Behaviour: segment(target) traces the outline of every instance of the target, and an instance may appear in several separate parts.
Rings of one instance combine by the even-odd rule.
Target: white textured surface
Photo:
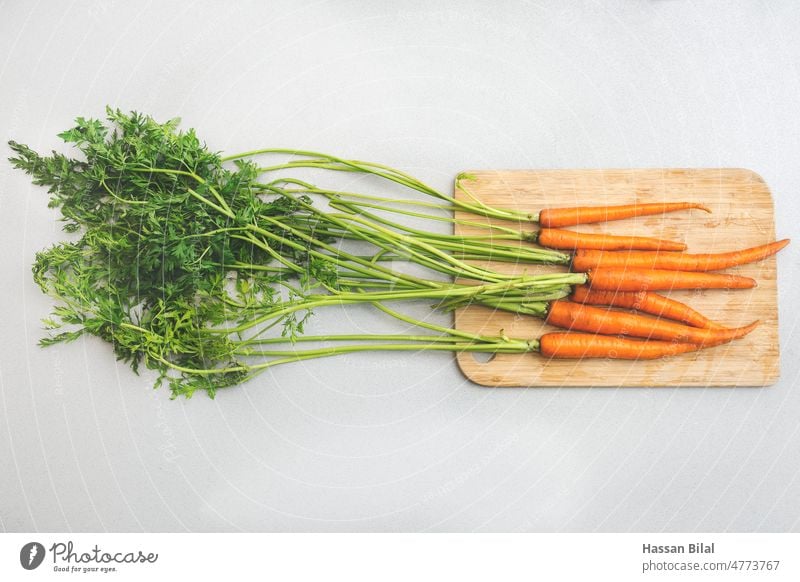
[[[61,235],[41,191],[0,162],[0,331],[0,530],[444,530],[627,531],[631,530],[800,531],[800,368],[798,299],[800,239],[779,257],[782,380],[770,389],[489,390],[466,383],[448,355],[348,357],[289,367],[218,397],[174,402],[114,360],[106,346],[92,340],[42,351],[35,346],[49,303],[34,287],[28,270],[35,251]],[[0,2],[0,133],[44,150],[58,145],[55,134],[69,126],[73,117],[102,115],[104,104],[139,109],[161,118],[180,115],[216,149],[236,151],[259,145],[310,147],[402,166],[448,192],[454,175],[464,168],[672,167],[747,167],[763,175],[775,195],[777,234],[797,238],[800,218],[800,77],[800,4],[793,1],[711,1],[505,2],[376,2],[115,2]],[[367,316],[355,312],[351,324],[364,325]]]

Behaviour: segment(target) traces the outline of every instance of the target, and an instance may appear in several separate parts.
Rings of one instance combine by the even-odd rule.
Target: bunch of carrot
[[[77,158],[58,153],[43,155],[20,143],[10,142],[13,165],[31,176],[34,183],[48,188],[51,207],[59,209],[67,231],[77,236],[38,252],[33,268],[35,282],[56,301],[43,345],[72,341],[88,333],[111,344],[118,358],[137,370],[141,364],[158,372],[158,382],[168,381],[175,396],[202,389],[213,395],[217,389],[241,383],[277,365],[364,351],[436,351],[524,354],[540,352],[544,357],[650,359],[697,350],[745,337],[758,323],[731,329],[711,321],[685,305],[656,293],[678,289],[736,289],[756,286],[751,278],[712,272],[769,257],[789,242],[781,241],[737,252],[714,255],[690,255],[682,243],[645,237],[584,234],[568,229],[575,226],[707,207],[689,202],[553,209],[536,212],[490,206],[465,189],[466,174],[456,180],[465,197],[450,197],[405,172],[380,164],[307,151],[263,149],[223,157],[207,148],[194,131],[180,131],[176,119],[162,124],[145,115],[108,109],[106,121],[78,118],[74,127],[58,135],[76,150]],[[434,300],[442,311],[474,304],[540,318],[564,331],[524,339],[465,332],[411,317],[385,304]],[[368,305],[416,330],[412,333],[306,334],[305,325],[314,310],[355,304]],[[298,170],[359,174],[424,194],[424,200],[325,189],[285,172]],[[573,272],[513,275],[491,267],[494,261],[570,266]],[[445,222],[481,229],[476,235],[447,234],[406,225],[397,216]],[[263,156],[290,155],[290,161],[262,166]],[[535,233],[524,229],[529,223],[539,224]]]

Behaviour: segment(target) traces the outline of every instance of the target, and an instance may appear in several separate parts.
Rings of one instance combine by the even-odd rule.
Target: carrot
[[[648,250],[681,251],[686,249],[686,245],[680,242],[646,237],[632,236],[620,236],[601,234],[580,233],[567,230],[543,228],[538,231],[537,241],[539,245],[550,248],[571,250],[582,249],[615,250],[630,250],[635,249]]]
[[[601,358],[635,360],[644,360],[655,359],[698,350],[702,347],[696,344],[649,340],[634,340],[590,334],[557,332],[544,334],[540,339],[539,347],[541,355],[552,358],[571,359]]]
[[[541,226],[547,228],[556,228],[573,225],[619,220],[639,216],[659,214],[695,208],[710,212],[710,208],[698,203],[678,202],[676,203],[657,203],[588,207],[555,208],[540,210],[538,222]]]
[[[579,271],[599,267],[622,267],[692,271],[714,271],[761,260],[774,254],[790,243],[789,238],[764,245],[738,251],[714,254],[689,254],[677,252],[649,252],[645,251],[631,252],[605,252],[605,250],[577,250],[573,259],[573,268]]]
[[[689,272],[670,270],[639,269],[633,268],[612,268],[601,267],[586,270],[588,283],[591,288],[596,290],[627,291],[689,289],[735,289],[752,288],[756,286],[756,281],[752,278],[726,274],[720,274]]]
[[[693,327],[719,329],[725,327],[709,319],[682,302],[665,297],[656,293],[644,291],[632,292],[623,292],[591,290],[585,286],[576,286],[570,298],[574,302],[591,305],[611,306],[631,309],[660,317],[682,322]]]
[[[661,340],[692,343],[704,346],[716,345],[738,339],[751,332],[758,325],[758,321],[747,326],[736,328],[720,328],[714,329],[698,328],[632,313],[613,311],[567,301],[551,301],[544,321],[550,324],[564,329],[610,335],[622,335]]]

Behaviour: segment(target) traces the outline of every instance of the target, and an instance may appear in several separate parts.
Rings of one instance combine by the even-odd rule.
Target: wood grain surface
[[[689,253],[722,252],[764,244],[775,239],[773,205],[768,187],[760,176],[746,169],[623,169],[599,170],[468,171],[469,179],[462,182],[469,192],[490,205],[536,212],[542,208],[675,201],[703,202],[712,209],[711,215],[697,210],[577,227],[573,230],[666,238],[686,242]],[[762,324],[743,340],[697,352],[654,361],[570,360],[549,360],[537,354],[497,355],[487,363],[469,352],[457,355],[461,371],[472,381],[485,386],[582,386],[643,387],[672,386],[766,386],[775,382],[779,374],[779,352],[777,319],[776,262],[774,257],[759,263],[733,268],[726,272],[754,277],[759,285],[751,290],[674,291],[668,294],[725,325],[738,326],[759,319]],[[555,329],[532,317],[523,317],[472,305],[455,313],[457,329],[495,334],[502,330],[510,337],[531,338]],[[564,268],[492,263],[492,267],[505,272],[555,272]],[[475,233],[477,228],[455,225],[456,233]],[[466,194],[456,187],[455,197],[467,200]],[[472,215],[457,212],[457,217],[475,219]],[[536,229],[535,223],[522,228]]]

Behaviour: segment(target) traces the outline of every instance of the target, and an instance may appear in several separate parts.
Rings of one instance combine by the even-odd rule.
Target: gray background
[[[108,347],[92,339],[43,351],[35,345],[50,304],[32,284],[29,269],[35,251],[62,236],[43,192],[0,163],[0,528],[7,530],[272,530],[795,531],[800,529],[800,384],[798,380],[798,242],[779,257],[782,380],[770,389],[482,389],[465,381],[445,354],[357,356],[287,367],[212,399],[172,400],[113,359]],[[261,145],[315,148],[389,163],[414,172],[447,192],[457,171],[469,168],[521,168],[743,166],[762,174],[775,194],[778,234],[796,237],[800,218],[800,77],[800,2],[772,1],[442,2],[184,2],[32,1],[0,1],[0,133],[43,149],[60,147],[55,137],[76,115],[102,116],[104,104],[147,111],[161,119],[179,115],[217,150],[238,151]],[[327,314],[317,325],[344,325],[341,314]],[[366,314],[350,311],[349,325],[367,326]]]

